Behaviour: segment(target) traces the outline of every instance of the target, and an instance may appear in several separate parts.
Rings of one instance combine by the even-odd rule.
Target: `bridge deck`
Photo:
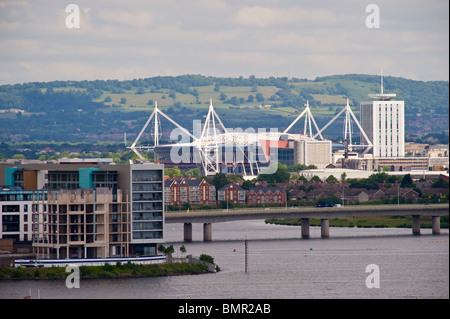
[[[440,216],[449,215],[449,204],[438,204],[422,205],[414,204],[412,205],[353,205],[342,207],[284,207],[256,208],[208,210],[201,210],[186,212],[165,212],[165,223],[211,223],[232,221],[239,220],[264,219],[281,218],[316,218],[327,219],[356,216],[376,216],[417,215]]]

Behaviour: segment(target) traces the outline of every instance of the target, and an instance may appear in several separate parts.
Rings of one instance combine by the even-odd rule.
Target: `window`
[[[20,205],[3,205],[2,208],[2,212],[20,212]]]

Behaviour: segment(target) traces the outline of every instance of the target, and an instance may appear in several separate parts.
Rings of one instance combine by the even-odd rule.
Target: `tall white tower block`
[[[404,101],[395,101],[396,94],[387,94],[383,93],[383,76],[381,73],[381,94],[368,94],[374,101],[360,103],[360,117],[362,127],[373,144],[373,153],[374,157],[404,157],[405,138]]]

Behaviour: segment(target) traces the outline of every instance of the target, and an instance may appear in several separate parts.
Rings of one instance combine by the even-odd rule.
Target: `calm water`
[[[23,298],[32,288],[32,296],[36,297],[39,288],[41,298],[140,298],[201,299],[205,298],[236,299],[270,298],[279,299],[304,298],[449,298],[449,246],[448,229],[441,230],[441,236],[431,236],[431,230],[421,229],[422,235],[413,237],[410,229],[380,229],[330,228],[330,239],[321,239],[319,227],[310,227],[311,239],[300,239],[300,227],[267,225],[262,221],[242,221],[213,224],[213,242],[202,243],[202,224],[193,224],[193,242],[188,244],[182,242],[182,224],[166,224],[166,240],[174,245],[177,255],[182,244],[186,246],[188,254],[199,255],[203,253],[213,256],[223,271],[213,274],[115,280],[81,280],[80,289],[67,289],[64,281],[0,281],[0,298]],[[367,289],[365,267],[370,264],[377,264],[380,270],[380,288]],[[244,238],[248,238],[248,273],[245,270]]]

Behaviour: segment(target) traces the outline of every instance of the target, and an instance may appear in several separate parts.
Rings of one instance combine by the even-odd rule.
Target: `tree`
[[[122,97],[120,101],[121,104],[125,104],[127,101],[127,99],[123,97]]]
[[[439,177],[436,181],[435,180],[431,186],[433,188],[448,188],[449,186],[449,182],[446,182],[446,181],[441,178],[443,177]]]
[[[264,100],[264,98],[262,94],[261,93],[257,93],[256,96],[256,100],[259,102],[263,102]]]
[[[266,173],[273,170],[274,166],[271,165],[271,166],[260,174],[257,179],[259,181],[265,181],[270,183],[274,182],[278,183],[282,183],[288,181],[290,177],[290,175],[287,169],[286,165],[280,163],[276,163],[277,167],[276,171],[274,173],[270,174]]]
[[[183,176],[188,177],[189,175],[194,178],[198,178],[202,176],[202,175],[201,171],[197,168],[196,168],[189,170],[183,173]]]
[[[329,175],[326,180],[326,182],[331,183],[335,183],[339,181],[332,175]]]
[[[185,246],[183,244],[180,248],[180,252],[182,253],[182,257],[185,252],[186,254],[186,250],[187,251]]]
[[[173,245],[171,245],[167,247],[163,246],[165,245],[159,244],[158,249],[160,251],[166,255],[169,256],[171,256],[174,252],[175,251]]]
[[[165,250],[165,246],[161,244],[159,244],[158,247],[158,251],[162,252],[163,254]]]
[[[407,187],[409,188],[413,188],[415,186],[413,182],[410,174],[406,174],[403,178],[400,186],[403,188]]]
[[[215,187],[216,188],[216,192],[221,188],[229,183],[229,181],[227,177],[224,173],[219,172],[218,174],[217,172],[212,181],[212,183]]]
[[[249,190],[253,185],[252,181],[248,180],[247,180],[243,182],[241,187],[245,190]]]
[[[177,178],[181,176],[181,172],[179,168],[176,166],[172,168],[165,168],[164,171],[165,176],[169,176],[170,178],[175,177]]]
[[[165,253],[170,256],[174,253],[175,250],[174,249],[173,245],[171,245],[166,248]]]

